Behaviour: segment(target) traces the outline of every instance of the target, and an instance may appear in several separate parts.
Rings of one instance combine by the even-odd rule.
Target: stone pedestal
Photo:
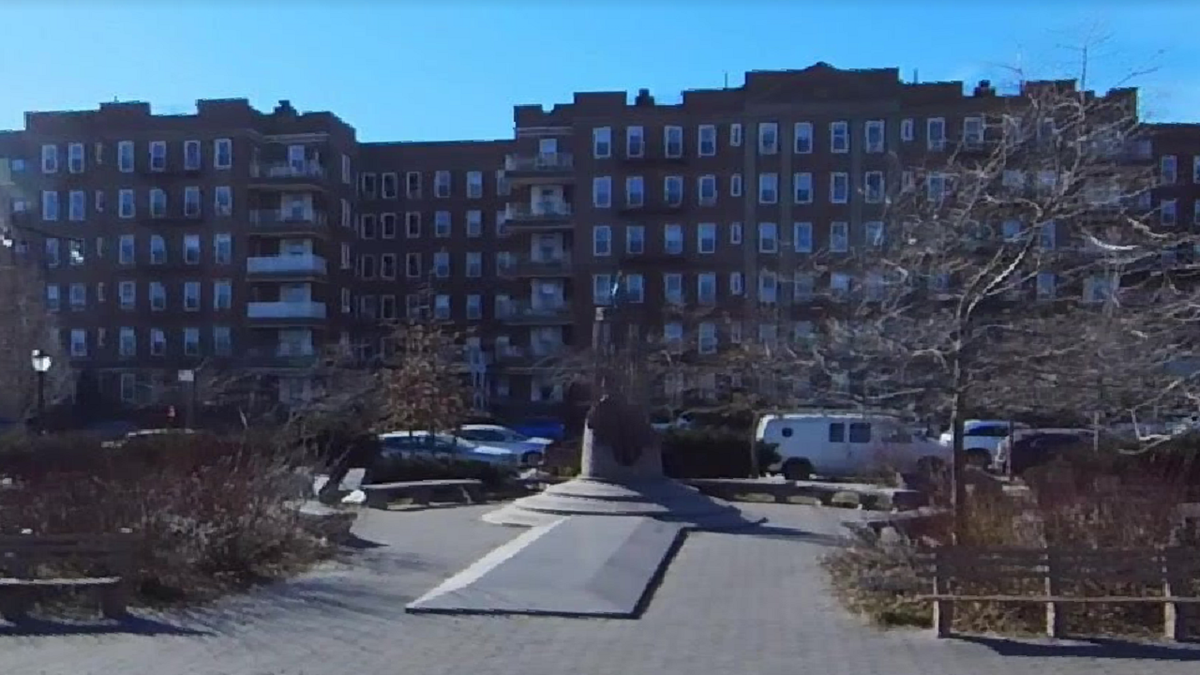
[[[609,398],[600,402],[589,416],[584,432],[580,476],[573,480],[549,487],[541,493],[520,499],[485,515],[484,520],[490,523],[533,527],[546,524],[564,516],[642,516],[704,529],[726,529],[752,525],[729,503],[705,496],[697,490],[664,476],[658,435],[637,407]]]

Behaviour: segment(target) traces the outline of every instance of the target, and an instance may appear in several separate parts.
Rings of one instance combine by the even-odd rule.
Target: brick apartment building
[[[814,328],[809,296],[850,281],[805,265],[814,251],[847,251],[884,238],[883,194],[900,180],[894,162],[914,162],[982,132],[981,116],[1006,102],[986,81],[964,94],[963,82],[903,83],[897,69],[840,70],[821,63],[799,71],[749,72],[742,87],[685,91],[679,103],[659,103],[644,89],[630,102],[625,92],[578,92],[569,104],[515,107],[515,139],[498,141],[359,143],[352,128],[332,113],[299,113],[286,101],[267,114],[240,100],[200,100],[193,115],[152,115],[147,103],[103,103],[98,110],[28,113],[25,129],[0,135],[0,153],[12,171],[11,219],[45,270],[48,302],[59,314],[61,340],[74,366],[100,372],[106,389],[128,401],[146,401],[171,386],[177,370],[202,364],[260,372],[287,399],[306,395],[306,367],[322,346],[339,340],[370,352],[381,323],[422,311],[465,326],[483,355],[474,381],[477,406],[518,411],[556,405],[568,393],[543,365],[547,356],[589,343],[594,306],[606,303],[616,275],[624,278],[628,305],[638,329],[694,341],[701,353],[757,333],[801,336]],[[1165,219],[1200,223],[1200,126],[1161,124],[1140,159],[1159,162],[1164,185],[1156,196]],[[743,325],[736,318],[760,302],[778,306],[779,323]],[[712,307],[723,319],[683,321],[669,307]],[[1026,90],[1074,83],[1030,82]],[[1119,89],[1107,95],[1136,98],[1136,91]]]

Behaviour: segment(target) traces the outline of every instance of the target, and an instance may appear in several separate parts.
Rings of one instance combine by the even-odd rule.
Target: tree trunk
[[[951,480],[952,492],[951,499],[953,519],[952,542],[955,546],[962,544],[966,533],[967,515],[967,495],[965,475],[966,467],[964,448],[964,427],[967,399],[963,384],[964,378],[960,361],[956,359],[954,369],[954,394],[951,415],[951,425],[952,443]]]

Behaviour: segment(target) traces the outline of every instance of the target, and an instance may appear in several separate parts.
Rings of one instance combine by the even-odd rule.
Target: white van
[[[944,463],[950,461],[950,450],[937,441],[914,434],[901,419],[880,414],[848,412],[823,412],[819,413],[770,414],[760,417],[756,430],[756,440],[774,444],[783,461],[766,470],[781,472],[790,480],[805,479],[814,474],[826,476],[845,476],[860,475],[883,468],[910,472],[920,466]]]

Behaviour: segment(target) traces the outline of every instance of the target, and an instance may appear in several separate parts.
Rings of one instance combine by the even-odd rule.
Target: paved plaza
[[[770,519],[760,533],[692,533],[684,544],[640,620],[420,615],[405,614],[404,606],[521,531],[480,522],[487,507],[459,507],[410,512],[364,512],[355,531],[364,543],[344,559],[299,579],[183,615],[150,617],[121,633],[46,628],[0,633],[0,673],[17,675],[152,673],[156,675],[342,675],[376,673],[555,675],[572,672],[594,675],[752,674],[947,675],[1010,673],[1192,675],[1200,670],[1200,649],[1163,645],[1124,649],[1100,644],[935,639],[928,631],[876,630],[842,610],[831,597],[818,561],[842,521],[856,512],[800,506],[746,504],[749,515]]]

